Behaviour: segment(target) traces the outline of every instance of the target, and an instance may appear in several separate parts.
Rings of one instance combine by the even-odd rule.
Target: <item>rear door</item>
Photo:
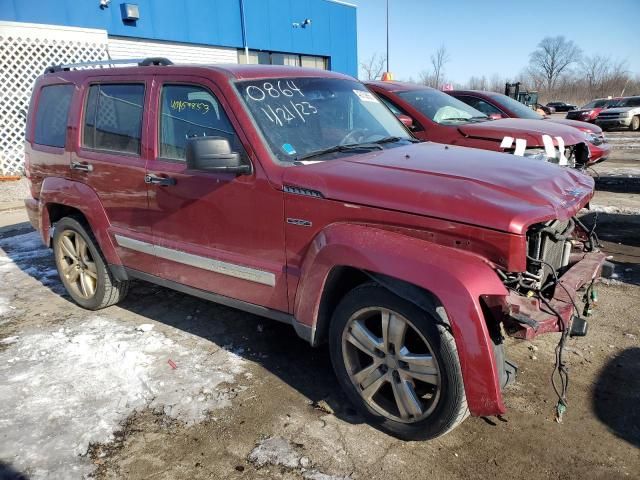
[[[203,77],[173,76],[157,76],[154,88],[153,108],[159,112],[159,119],[154,126],[153,157],[147,164],[147,174],[153,183],[149,183],[149,213],[157,262],[156,275],[169,280],[236,299],[282,311],[287,311],[285,271],[283,211],[283,193],[271,186],[222,94],[214,83]],[[219,136],[228,139],[233,149],[254,166],[251,174],[238,176],[234,174],[189,170],[185,162],[185,149],[188,137]]]
[[[119,240],[123,237],[139,241],[151,241],[151,231],[147,216],[147,188],[145,182],[145,165],[148,158],[148,134],[145,127],[149,120],[149,110],[143,107],[149,102],[152,76],[139,75],[134,82],[130,77],[111,76],[93,77],[83,85],[83,100],[79,120],[80,130],[76,132],[77,144],[71,154],[71,167],[75,179],[90,186],[98,195],[109,221],[107,228],[125,266],[147,272],[154,267],[153,255],[124,248]]]

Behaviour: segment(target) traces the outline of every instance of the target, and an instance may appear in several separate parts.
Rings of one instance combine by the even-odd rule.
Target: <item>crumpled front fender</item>
[[[321,298],[325,283],[332,269],[339,266],[351,267],[396,278],[420,287],[434,294],[444,307],[450,321],[460,360],[467,399],[471,413],[475,415],[497,415],[505,412],[501,394],[500,380],[493,352],[493,346],[483,314],[479,298],[483,295],[506,295],[507,291],[489,264],[479,256],[465,251],[439,245],[391,231],[364,225],[337,223],[329,226],[317,234],[310,246],[302,265],[301,278],[294,305],[294,313],[297,320],[315,330]]]

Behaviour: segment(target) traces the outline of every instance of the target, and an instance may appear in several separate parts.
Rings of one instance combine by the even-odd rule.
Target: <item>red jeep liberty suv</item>
[[[26,167],[33,198],[26,201],[30,217],[46,245],[51,245],[62,282],[77,304],[95,311],[123,300],[131,279],[141,279],[287,323],[314,346],[327,340],[339,383],[372,424],[401,438],[430,439],[450,431],[468,415],[497,415],[505,412],[501,390],[515,372],[504,356],[502,332],[528,339],[545,332],[584,333],[586,324],[573,307],[580,288],[590,288],[600,271],[604,256],[598,252],[593,234],[574,216],[592,198],[593,180],[579,172],[524,158],[517,162],[505,154],[416,141],[386,106],[361,83],[345,75],[320,70],[269,66],[174,66],[164,59],[151,59],[132,67],[74,70],[72,65],[51,67],[35,82],[26,132]]]

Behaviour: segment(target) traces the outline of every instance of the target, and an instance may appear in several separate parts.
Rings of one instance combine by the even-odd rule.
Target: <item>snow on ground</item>
[[[244,360],[204,339],[178,330],[119,318],[117,306],[99,314],[70,306],[62,308],[68,318],[62,323],[53,321],[64,314],[57,310],[37,323],[27,317],[18,334],[0,334],[0,459],[32,478],[81,478],[92,472],[93,466],[86,454],[90,444],[109,442],[124,420],[138,409],[150,408],[190,425],[205,420],[209,412],[230,406],[231,400],[242,387],[232,387],[236,376],[244,372]],[[22,284],[32,276],[44,283],[60,283],[51,266],[50,252],[43,247],[35,232],[0,240],[0,324],[18,319],[10,304]]]
[[[338,476],[326,474],[311,467],[312,463],[311,459],[300,454],[288,440],[282,437],[269,437],[258,443],[248,456],[248,460],[258,468],[261,468],[269,465],[280,466],[293,470],[297,470],[305,480],[349,480],[350,476]]]
[[[588,211],[601,213],[616,214],[636,215],[640,215],[640,208],[620,206],[603,205],[595,204],[591,204]]]

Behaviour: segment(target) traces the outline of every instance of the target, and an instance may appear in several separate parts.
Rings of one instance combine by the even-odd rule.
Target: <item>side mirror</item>
[[[410,116],[403,114],[397,114],[397,118],[404,124],[408,129],[413,130],[414,128],[414,124],[413,120]]]
[[[234,173],[238,175],[247,174],[251,173],[251,166],[242,162],[241,154],[232,151],[229,141],[222,137],[207,136],[188,138],[186,146],[186,163],[188,169],[199,170],[213,172],[221,172]]]

